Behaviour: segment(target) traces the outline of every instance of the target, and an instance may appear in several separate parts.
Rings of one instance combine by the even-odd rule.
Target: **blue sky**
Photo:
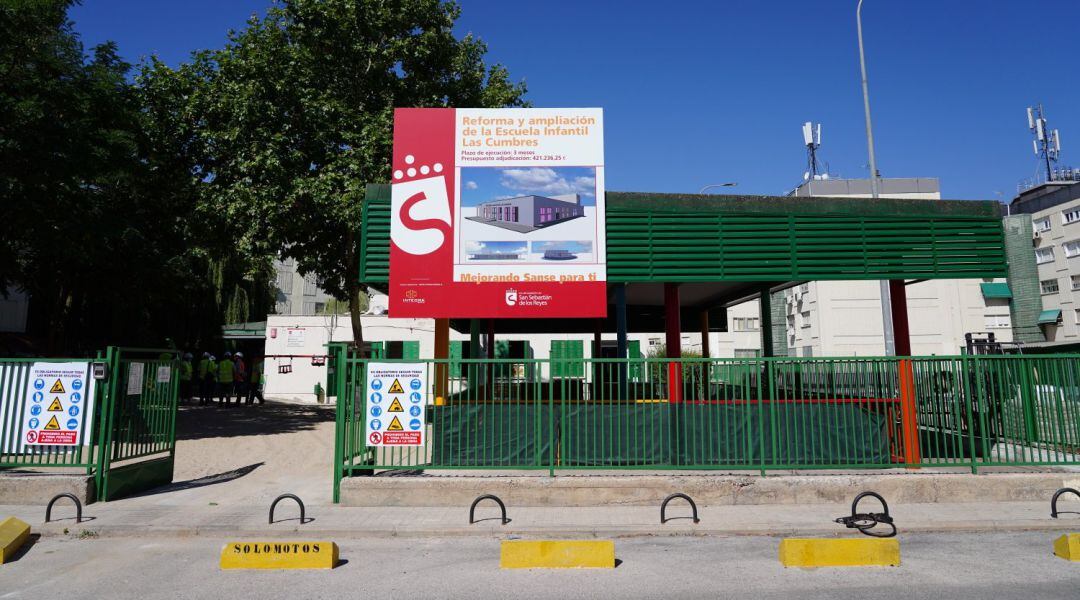
[[[533,194],[551,196],[575,193],[579,194],[580,203],[584,206],[595,206],[595,169],[591,167],[513,168],[470,167],[461,169],[461,206],[475,206],[481,203],[497,199]]]
[[[506,65],[515,79],[526,79],[535,106],[598,106],[605,109],[607,189],[629,191],[695,192],[705,185],[733,181],[739,186],[719,190],[760,195],[784,193],[799,182],[806,163],[799,126],[806,120],[824,123],[821,156],[842,177],[866,176],[866,151],[854,17],[855,0],[739,0],[657,3],[653,0],[512,2],[503,0],[462,0],[463,14],[457,30],[476,33],[490,45],[489,59]],[[1080,82],[1074,38],[1080,12],[1077,0],[866,0],[863,13],[878,163],[883,176],[940,176],[945,198],[1011,199],[1019,182],[1037,169],[1023,110],[1032,103],[1043,102],[1052,126],[1061,130],[1064,164],[1080,165]],[[183,60],[191,49],[222,46],[227,29],[241,27],[251,12],[264,10],[268,0],[189,1],[88,0],[71,14],[88,45],[112,38],[129,61],[155,52],[171,65]]]

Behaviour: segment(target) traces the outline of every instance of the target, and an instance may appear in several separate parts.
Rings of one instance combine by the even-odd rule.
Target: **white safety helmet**
[[[238,352],[235,353],[235,356],[239,358],[243,358],[243,353],[238,351]]]
[[[184,354],[184,359],[185,359],[189,360],[193,358],[193,355],[189,352]]]
[[[208,357],[210,361],[216,361],[216,357],[212,354]]]
[[[227,351],[224,354],[224,358],[230,358],[231,356],[231,352]]]

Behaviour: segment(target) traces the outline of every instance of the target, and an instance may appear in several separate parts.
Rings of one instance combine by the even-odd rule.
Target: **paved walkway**
[[[307,537],[330,538],[485,536],[611,537],[685,535],[759,535],[784,536],[857,534],[832,520],[850,513],[850,505],[757,505],[700,507],[700,524],[692,524],[687,506],[674,501],[669,506],[668,517],[683,517],[661,526],[658,507],[508,507],[509,525],[500,525],[495,504],[486,503],[477,508],[478,524],[468,525],[468,506],[437,508],[383,507],[344,507],[320,504],[307,507],[308,522],[300,525],[295,503],[284,501],[278,506],[275,524],[268,524],[268,503],[247,507],[201,504],[149,504],[121,500],[87,506],[83,514],[94,519],[75,525],[72,509],[58,505],[53,516],[68,518],[45,525],[43,506],[0,506],[0,516],[16,516],[31,524],[35,531],[47,536],[93,531],[97,536],[234,536],[243,537],[303,534]],[[889,507],[902,536],[903,532],[1080,531],[1080,502],[1062,503],[1060,509],[1079,511],[1051,520],[1047,502],[903,504]]]

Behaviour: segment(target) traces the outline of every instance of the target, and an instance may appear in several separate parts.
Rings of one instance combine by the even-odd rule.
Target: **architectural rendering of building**
[[[528,195],[488,202],[478,205],[476,216],[467,218],[475,221],[524,233],[584,216],[584,212],[578,193],[549,197],[534,195]]]

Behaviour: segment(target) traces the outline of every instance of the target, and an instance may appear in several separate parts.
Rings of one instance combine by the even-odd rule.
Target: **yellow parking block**
[[[518,568],[615,568],[614,541],[576,540],[543,540],[535,541],[513,540],[502,542],[501,547],[500,567],[505,569]]]
[[[824,539],[806,538],[789,538],[781,541],[779,548],[779,558],[784,567],[829,567],[852,566],[900,566],[900,542],[894,538],[885,539],[865,538],[828,538]]]
[[[1073,533],[1063,535],[1054,542],[1054,554],[1064,559],[1075,562],[1080,562],[1080,534]]]
[[[332,569],[338,564],[339,550],[336,543],[325,541],[294,541],[286,540],[264,541],[247,540],[226,543],[221,553],[220,565],[221,569]]]
[[[14,517],[9,517],[0,522],[0,565],[10,560],[29,537],[30,533],[30,525]]]

